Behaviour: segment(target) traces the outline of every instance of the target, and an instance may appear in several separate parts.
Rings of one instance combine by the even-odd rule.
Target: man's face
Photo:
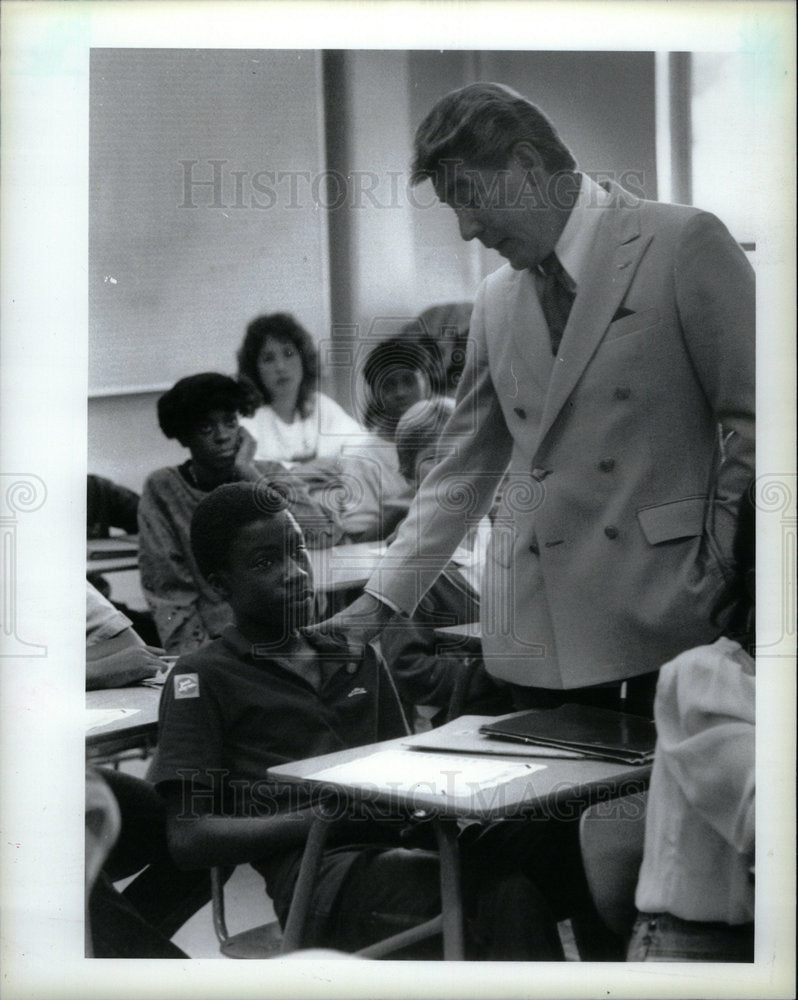
[[[556,183],[542,166],[526,165],[514,155],[505,169],[480,168],[463,163],[452,164],[435,188],[438,198],[454,210],[463,240],[479,239],[487,248],[497,250],[517,271],[535,267],[553,250],[567,217],[558,206],[564,193],[557,188],[573,182],[561,179]]]
[[[242,528],[230,548],[226,567],[215,575],[222,592],[230,604],[239,625],[250,623],[260,630],[284,637],[311,622],[314,604],[312,572],[302,533],[292,515],[286,511],[279,511],[275,515],[254,521]]]

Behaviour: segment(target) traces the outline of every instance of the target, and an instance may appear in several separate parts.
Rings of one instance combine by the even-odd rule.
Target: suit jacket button
[[[547,477],[551,472],[551,470],[545,469],[540,467],[536,467],[532,469],[531,475],[536,481],[541,481]]]
[[[520,407],[516,407],[513,412],[521,419],[524,420],[526,419],[526,410]]]
[[[538,543],[534,542],[529,545],[529,551],[534,555],[539,555],[539,548]]]
[[[614,459],[608,459],[604,459],[599,462],[598,465],[599,470],[606,473],[612,472],[614,469],[616,464]]]
[[[614,539],[618,537],[619,532],[616,526],[608,526],[604,528],[605,536],[610,539]]]
[[[616,386],[614,393],[615,398],[619,400],[626,400],[630,398],[631,392],[630,388],[627,386]]]

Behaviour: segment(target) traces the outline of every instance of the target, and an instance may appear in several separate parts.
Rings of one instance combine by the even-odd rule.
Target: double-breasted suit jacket
[[[744,254],[718,218],[696,209],[639,200],[614,185],[592,242],[588,271],[582,276],[557,356],[553,356],[532,273],[503,267],[482,282],[472,317],[468,358],[453,414],[442,439],[442,459],[426,478],[394,545],[367,588],[408,614],[451,554],[469,523],[487,513],[501,484],[482,590],[483,653],[490,673],[522,685],[568,688],[615,681],[653,670],[685,648],[713,641],[722,629],[712,621],[712,607],[730,567],[737,504],[754,468],[754,275]]]

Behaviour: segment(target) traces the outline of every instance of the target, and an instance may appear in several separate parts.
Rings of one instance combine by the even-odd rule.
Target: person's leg
[[[561,920],[570,919],[581,960],[623,960],[623,942],[604,925],[595,908],[584,873],[579,844],[579,813],[575,810],[570,814],[534,819],[510,819],[481,828],[473,827],[463,832],[461,854],[472,872],[483,873],[486,880],[508,877],[517,872],[522,873],[533,887],[538,903],[536,911],[539,927],[530,931],[543,948],[552,937],[551,932]]]
[[[658,962],[753,962],[755,957],[754,950],[754,924],[735,926],[719,923],[709,923],[685,921],[666,913],[656,914],[638,914],[629,944],[626,961],[633,962],[651,961]]]
[[[119,804],[121,819],[120,835],[105,864],[104,870],[110,881],[114,882],[140,872],[125,888],[122,894],[142,919],[167,938],[171,937],[188,919],[212,898],[209,870],[185,871],[178,869],[168,851],[164,802],[150,783],[123,772],[103,769],[102,773]],[[233,869],[225,869],[224,876],[228,878]]]
[[[441,911],[438,857],[434,853],[415,849],[393,848],[389,850],[364,850],[351,867],[337,896],[325,934],[325,946],[353,952],[392,935],[408,929],[434,917]],[[440,937],[404,949],[391,958],[429,959],[441,957]]]
[[[89,898],[89,917],[94,958],[189,958],[186,954],[142,918],[141,914],[115,889],[107,877],[101,871]]]

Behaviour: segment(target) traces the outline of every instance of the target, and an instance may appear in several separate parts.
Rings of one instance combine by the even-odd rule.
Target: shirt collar
[[[602,215],[599,209],[604,208],[611,199],[610,194],[585,174],[581,174],[580,186],[576,203],[556,244],[554,250],[568,277],[577,287],[584,277],[588,265],[590,249]]]

